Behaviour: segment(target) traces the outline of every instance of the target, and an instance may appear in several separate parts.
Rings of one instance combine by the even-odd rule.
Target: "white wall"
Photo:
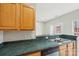
[[[58,23],[62,23],[63,24],[63,28],[62,31],[63,29],[63,34],[73,34],[72,29],[72,24],[73,20],[79,20],[79,10],[75,10],[77,11],[73,11],[71,12],[66,14],[59,17],[57,17],[53,19],[51,19],[51,21],[46,22],[46,34],[49,34],[50,32],[49,28],[52,24],[54,26],[58,24]]]
[[[0,31],[0,45],[3,41],[3,31]]]
[[[37,11],[36,9],[37,15],[38,22],[39,21],[44,21],[42,22],[47,21],[56,17],[57,16],[59,16],[72,11],[78,9],[79,9],[79,3],[37,3],[36,6]]]
[[[38,22],[37,20],[36,25],[36,35],[44,35],[45,30],[45,26],[44,22]]]
[[[4,42],[11,41],[26,40],[33,39],[37,38],[35,36],[35,32],[31,31],[4,31],[3,34],[3,38]]]

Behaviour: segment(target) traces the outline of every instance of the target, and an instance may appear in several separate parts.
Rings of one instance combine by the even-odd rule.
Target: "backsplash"
[[[3,41],[3,31],[0,31],[0,45]]]
[[[31,39],[35,39],[36,37],[35,36],[35,32],[31,31],[4,31],[3,34],[3,38],[4,42],[11,41],[26,40]]]

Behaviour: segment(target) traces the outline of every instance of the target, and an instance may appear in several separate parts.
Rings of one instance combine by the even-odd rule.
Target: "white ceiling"
[[[79,9],[79,3],[37,3],[35,9],[36,7],[36,17],[37,21],[43,21],[41,22],[47,21],[51,19],[62,15],[77,9]]]

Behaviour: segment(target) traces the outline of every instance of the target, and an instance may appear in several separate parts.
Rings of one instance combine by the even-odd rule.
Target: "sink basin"
[[[71,40],[65,40],[67,41],[60,42],[57,44],[62,45],[60,44],[71,42]]]
[[[56,41],[53,39],[49,39],[49,41],[54,41],[52,42]]]
[[[64,41],[64,43],[69,42],[71,42],[71,40],[68,40]]]
[[[59,40],[53,39],[49,39],[49,41],[60,43],[60,42],[64,42],[66,40]]]
[[[72,42],[70,41],[72,40],[66,40],[68,39],[63,40],[65,39],[61,40],[50,39],[50,41],[55,42],[60,45],[64,43]]]
[[[60,45],[63,43],[58,43]]]

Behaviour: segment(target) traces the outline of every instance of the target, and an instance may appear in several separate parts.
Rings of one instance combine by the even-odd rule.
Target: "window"
[[[63,27],[62,23],[60,23],[56,25],[54,30],[55,34],[62,34],[62,31]]]
[[[73,25],[74,24],[73,30],[74,28],[74,35],[75,35],[79,36],[79,20],[75,20],[77,21],[74,21]]]
[[[56,34],[62,34],[62,31],[63,27],[62,23],[61,23],[54,25],[55,24],[50,25],[50,30],[49,34],[51,35]]]
[[[61,33],[61,26],[59,25],[60,26],[56,26],[56,33]]]

